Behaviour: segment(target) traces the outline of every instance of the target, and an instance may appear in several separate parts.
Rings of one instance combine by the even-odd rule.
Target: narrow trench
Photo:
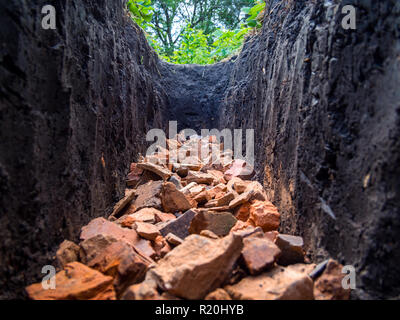
[[[400,132],[399,110],[400,92],[399,5],[392,1],[363,3],[362,20],[355,31],[340,28],[341,8],[346,1],[273,1],[273,10],[264,15],[263,29],[247,38],[239,55],[213,65],[174,65],[161,61],[148,44],[143,33],[130,21],[119,2],[89,0],[75,4],[68,2],[58,6],[60,23],[58,29],[46,32],[32,28],[32,21],[23,15],[18,19],[12,12],[16,8],[25,13],[23,4],[10,0],[0,18],[5,38],[12,45],[2,48],[0,63],[1,76],[0,207],[4,213],[0,216],[0,298],[59,299],[208,299],[212,300],[337,299],[394,299],[400,295],[400,226],[399,222]],[[228,141],[234,141],[235,130],[241,130],[243,154],[249,145],[245,138],[253,133],[254,158],[245,160],[232,156]],[[57,288],[49,291],[42,286],[42,266],[57,268]],[[157,151],[148,153],[154,141],[145,137],[150,132],[167,138]],[[374,25],[385,26],[386,34],[370,28]],[[218,134],[225,130],[231,137],[221,140]],[[195,130],[185,137],[178,133],[184,129]],[[213,154],[199,152],[205,148],[214,150]],[[202,134],[203,129],[218,130]]]

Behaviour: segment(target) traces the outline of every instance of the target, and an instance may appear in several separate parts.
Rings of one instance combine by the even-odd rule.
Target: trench
[[[37,27],[41,1],[37,0],[33,11],[20,1],[9,1],[1,6],[1,37],[9,45],[2,47],[0,58],[1,78],[0,205],[2,212],[0,219],[0,298],[26,297],[24,286],[40,279],[42,266],[52,261],[58,245],[64,239],[77,240],[81,227],[94,218],[109,215],[115,203],[123,196],[128,165],[147,149],[146,134],[152,127],[167,130],[168,120],[178,120],[178,128],[255,129],[255,180],[263,184],[269,198],[281,213],[281,232],[303,236],[309,257],[317,263],[331,256],[344,265],[353,265],[357,272],[357,288],[352,294],[354,299],[375,298],[392,298],[399,295],[400,227],[399,218],[400,188],[399,181],[400,85],[399,3],[395,1],[375,2],[345,1],[269,1],[261,32],[247,39],[240,54],[227,61],[208,66],[172,65],[161,61],[148,45],[142,32],[127,17],[120,2],[89,0],[79,4],[55,0],[58,17],[56,30],[46,31]],[[346,2],[357,6],[361,15],[356,31],[340,28],[340,9]]]

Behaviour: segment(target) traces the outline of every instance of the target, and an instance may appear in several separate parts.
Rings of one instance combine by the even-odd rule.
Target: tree
[[[239,50],[245,37],[251,29],[261,28],[260,18],[266,3],[262,0],[153,0],[153,4],[148,0],[129,0],[127,4],[133,20],[146,31],[146,36],[149,42],[162,58],[170,62],[182,64],[188,63],[203,64],[209,64],[217,62],[231,55]]]
[[[203,35],[210,35],[219,28],[223,27],[229,29],[233,29],[238,27],[240,23],[240,13],[242,7],[253,4],[256,0],[153,0],[154,13],[152,20],[152,24],[149,29],[150,33],[156,37],[162,47],[164,52],[167,56],[171,56],[178,45],[184,31],[188,24],[190,28],[203,30]],[[210,44],[215,40],[211,37],[207,37],[208,43]]]

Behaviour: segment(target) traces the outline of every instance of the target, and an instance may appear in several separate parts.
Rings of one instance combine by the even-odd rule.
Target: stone
[[[219,183],[225,184],[226,182],[224,178],[224,173],[218,170],[214,170],[210,169],[212,170],[207,170],[207,173],[213,175],[214,177],[214,183],[216,183],[221,184]]]
[[[169,221],[174,220],[176,219],[175,215],[170,213],[164,213],[159,211],[159,212],[156,213],[157,220],[162,221],[160,222],[165,222]]]
[[[181,184],[180,179],[178,179],[179,177],[177,179],[177,177],[173,175],[169,178],[168,182],[170,182],[174,184],[178,190],[179,190],[183,188]]]
[[[223,206],[219,207],[203,208],[198,208],[198,211],[203,211],[207,212],[209,211],[220,212],[224,212],[224,211],[226,212],[230,210],[229,207],[230,206]]]
[[[56,253],[56,257],[59,265],[62,269],[67,264],[71,262],[78,261],[79,261],[80,251],[80,247],[76,244],[73,242],[68,240],[64,240],[60,245],[59,248]]]
[[[231,192],[229,192],[224,195],[224,196],[208,201],[205,205],[206,208],[219,207],[227,205],[235,198],[234,194]]]
[[[136,189],[136,193],[137,197],[134,202],[132,206],[134,211],[137,211],[143,208],[150,207],[160,210],[162,209],[161,201],[160,197],[162,190],[162,181],[149,181],[149,182],[140,186]]]
[[[213,239],[219,239],[219,237],[213,232],[209,230],[202,230],[200,233],[201,236],[207,237]]]
[[[124,242],[119,241],[113,243],[108,246],[89,261],[87,263],[88,266],[114,278],[114,287],[119,295],[125,290],[127,285],[143,281],[148,267],[150,263],[137,254],[131,246]]]
[[[236,231],[234,231],[234,232],[242,237],[242,238],[253,237],[263,238],[264,237],[264,233],[262,229],[259,227],[248,226],[247,228]]]
[[[145,163],[138,163],[137,166],[140,169],[147,170],[152,172],[156,174],[162,178],[163,180],[167,180],[171,177],[172,173],[172,172],[167,169],[162,167],[162,166],[154,164],[154,163],[147,162]]]
[[[244,180],[250,180],[255,174],[254,168],[249,164],[245,161],[241,159],[236,159],[229,165],[229,169],[225,171],[224,177],[226,181],[230,180],[234,177],[238,177]]]
[[[221,288],[219,288],[214,291],[208,294],[205,298],[205,300],[232,300],[228,293],[223,289]]]
[[[225,195],[227,190],[227,186],[224,184],[218,184],[218,185],[208,190],[207,190],[212,199],[217,199],[224,196]]]
[[[105,249],[113,243],[117,242],[118,240],[112,236],[108,235],[98,234],[94,236],[85,240],[80,243],[80,259],[82,263],[87,264],[93,259],[97,256],[101,254]]]
[[[117,217],[117,216],[134,198],[135,194],[135,190],[127,190],[125,196],[120,200],[117,203],[114,207],[112,214],[111,213],[110,217]]]
[[[302,237],[295,236],[283,234],[279,234],[276,239],[275,244],[281,249],[282,253],[277,262],[281,265],[285,266],[291,264],[300,263],[304,262],[304,252],[303,247],[304,243]]]
[[[348,300],[350,297],[351,289],[344,289],[342,285],[342,281],[346,274],[343,274],[342,271],[343,266],[334,260],[330,259],[327,263],[324,271],[321,276],[316,279],[314,288],[315,300]]]
[[[198,204],[203,204],[211,200],[211,197],[208,191],[206,189],[195,196],[194,199]]]
[[[191,222],[189,229],[189,233],[194,234],[199,234],[203,230],[210,230],[218,236],[223,236],[227,235],[232,228],[236,223],[236,218],[229,212],[200,211],[196,214]]]
[[[160,297],[160,300],[183,300],[173,295],[168,293],[169,292],[163,292]]]
[[[166,182],[163,187],[162,198],[162,205],[165,212],[183,212],[191,208],[191,204],[184,194],[176,188],[174,184],[170,182]]]
[[[316,266],[315,268],[309,275],[313,280],[317,279],[323,272],[325,269],[330,260],[331,259],[327,259]]]
[[[120,227],[115,223],[108,221],[103,218],[96,218],[90,222],[87,226],[82,227],[80,237],[81,240],[86,240],[90,238],[97,236],[95,235],[110,236],[118,240],[125,241],[131,245],[135,245],[139,239],[139,238],[135,230]]]
[[[143,257],[147,258],[149,260],[147,261],[153,262],[153,260],[157,258],[157,254],[153,247],[151,246],[151,242],[148,240],[144,239],[140,239],[135,245],[134,247],[137,252]]]
[[[185,179],[188,183],[195,182],[199,184],[204,184],[211,185],[214,181],[215,177],[213,175],[206,173],[191,171],[191,169]]]
[[[42,282],[27,286],[26,291],[30,299],[37,300],[114,300],[116,297],[113,285],[113,278],[109,276],[104,275],[98,271],[90,268],[78,262],[71,262],[66,265],[65,268],[56,274],[56,288],[47,290],[42,287]]]
[[[230,273],[233,266],[240,254],[243,245],[240,237],[232,234],[224,238],[218,240],[214,240],[197,235],[191,235],[185,239],[183,243],[175,248],[171,252],[158,262],[156,266],[147,272],[156,279],[158,286],[165,291],[180,298],[191,299],[203,299],[210,292],[218,288],[226,279]]]
[[[189,235],[189,231],[188,230],[191,222],[193,218],[197,212],[193,210],[188,210],[182,215],[177,218],[176,219],[169,222],[159,228],[160,233],[165,237],[170,232],[182,239],[184,239]]]
[[[253,191],[252,200],[266,201],[269,199],[268,198],[263,186],[257,181],[246,181],[247,185],[245,191],[243,192],[246,192]]]
[[[190,194],[190,189],[191,189],[196,186],[197,186],[199,185],[195,182],[190,182],[192,183],[189,183],[184,187],[181,189],[179,190],[186,195],[194,196],[192,195],[194,194]],[[197,193],[199,193],[204,190],[206,189],[204,188],[206,187],[202,186],[200,191]]]
[[[234,300],[314,300],[313,287],[314,285],[312,280],[307,274],[310,269],[310,265],[297,264],[286,267],[279,267],[275,268],[269,272],[256,276],[246,277],[236,284],[223,287]]]
[[[253,200],[250,209],[249,222],[256,226],[260,226],[263,230],[265,232],[271,231],[278,230],[280,223],[280,215],[276,207],[268,201]]]
[[[271,231],[264,233],[264,236],[267,240],[268,239],[273,242],[275,242],[277,237],[279,233],[276,231]]]
[[[250,190],[250,191],[245,192],[240,195],[234,199],[229,203],[229,208],[232,209],[237,207],[238,206],[250,201],[250,200],[254,195],[254,191]]]
[[[184,166],[179,166],[178,169],[177,167],[175,172],[182,178],[184,178],[188,175],[189,169],[189,168]]]
[[[130,167],[130,171],[127,177],[126,183],[128,184],[126,185],[134,188],[136,188],[138,184],[141,180],[141,177],[143,173],[143,170],[138,168],[136,163],[131,163]]]
[[[243,239],[243,246],[242,255],[244,263],[249,271],[251,275],[256,275],[273,267],[276,259],[280,255],[281,251],[274,243],[267,239],[255,237],[247,237]]]
[[[168,233],[165,238],[167,242],[168,241],[171,244],[175,246],[180,245],[183,241],[183,240],[174,234],[172,233]]]
[[[232,232],[236,232],[240,231],[245,230],[250,227],[253,227],[250,223],[239,220],[238,219],[236,223],[230,231],[232,234]]]
[[[251,204],[248,202],[246,202],[241,205],[235,208],[235,217],[239,220],[244,221],[244,222],[248,220],[250,216],[250,208]]]
[[[135,221],[140,222],[152,223],[153,224],[161,221],[158,216],[163,213],[161,211],[154,208],[143,208],[130,215],[129,216],[133,218]]]
[[[141,222],[135,222],[135,229],[138,234],[143,238],[149,240],[155,240],[157,236],[161,235],[157,227],[152,224]]]
[[[155,281],[153,280],[147,280],[147,279],[141,283],[129,286],[123,294],[121,298],[121,300],[160,300],[160,296],[157,290],[157,285]]]
[[[234,190],[239,194],[243,193],[246,190],[248,183],[244,182],[242,179],[238,178],[234,180],[233,185]]]

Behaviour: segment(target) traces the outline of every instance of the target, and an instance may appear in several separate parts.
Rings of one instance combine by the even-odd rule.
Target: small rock
[[[208,191],[206,189],[195,196],[194,199],[198,204],[203,204],[211,200],[211,197]]]
[[[149,261],[153,262],[153,260],[157,258],[157,254],[151,245],[151,242],[148,240],[144,239],[140,239],[134,246],[135,250],[143,257],[147,258]]]
[[[230,164],[229,169],[225,172],[224,177],[226,181],[230,180],[234,177],[238,177],[244,180],[250,180],[255,174],[254,168],[249,164],[245,161],[241,159],[236,159]]]
[[[316,300],[347,300],[350,298],[350,294],[351,290],[343,288],[342,283],[345,274],[342,273],[343,266],[334,260],[330,259],[326,265],[325,269],[320,277],[315,281],[314,292]]]
[[[85,240],[80,243],[80,260],[85,264],[87,264],[97,256],[98,256],[109,246],[113,243],[117,242],[118,240],[112,236],[108,235],[98,234],[94,236]]]
[[[170,178],[172,174],[168,169],[162,167],[162,166],[154,164],[154,163],[147,162],[145,163],[138,163],[137,166],[140,169],[151,171],[159,176],[164,180],[168,180],[168,178]]]
[[[160,233],[157,227],[152,224],[141,222],[136,222],[135,224],[136,228],[135,228],[137,233],[143,238],[149,240],[155,240],[158,235],[159,237]]]
[[[330,260],[331,259],[327,259],[316,266],[314,270],[309,274],[310,278],[312,278],[314,280],[318,278],[324,271],[326,267]]]
[[[170,220],[175,220],[176,218],[174,214],[168,213],[164,213],[159,211],[159,212],[156,213],[157,220],[163,222],[172,221]]]
[[[235,212],[235,217],[239,220],[246,222],[249,219],[250,215],[250,208],[251,204],[248,202],[246,202],[236,208],[234,212]]]
[[[228,192],[223,196],[217,199],[212,200],[208,201],[205,205],[206,208],[219,207],[227,205],[235,198],[234,194],[232,192]]]
[[[189,172],[186,178],[185,179],[188,183],[195,182],[199,184],[205,184],[210,185],[214,182],[214,178],[215,179],[213,175],[206,173],[199,172],[193,171],[189,171]]]
[[[281,265],[285,266],[291,264],[300,263],[304,262],[304,254],[303,247],[304,243],[302,237],[295,236],[282,234],[279,234],[276,239],[275,244],[281,249],[282,253],[277,262]]]
[[[221,288],[219,288],[214,291],[208,294],[205,298],[205,300],[232,300],[228,293],[223,289]]]
[[[159,287],[175,296],[187,299],[202,299],[210,292],[219,287],[226,279],[239,255],[242,248],[242,241],[240,237],[232,234],[224,238],[218,240],[214,240],[197,235],[192,235],[186,238],[184,242],[178,246],[162,259],[159,262],[154,269],[150,269],[147,273],[155,278]]]
[[[207,170],[207,173],[213,175],[214,177],[214,183],[223,184],[227,183],[226,182],[224,178],[224,173],[218,170],[214,170],[210,169],[212,170]]]
[[[195,216],[191,222],[189,229],[189,233],[195,234],[199,234],[203,230],[209,230],[219,236],[223,236],[227,235],[232,228],[236,223],[236,218],[229,212],[200,211]]]
[[[231,233],[240,231],[245,230],[248,228],[253,228],[253,227],[250,223],[239,220],[238,219],[236,223],[230,231]]]
[[[148,267],[150,263],[137,254],[130,245],[120,241],[112,243],[90,260],[87,263],[88,266],[114,278],[114,287],[118,293],[122,293],[126,288],[127,284],[137,283],[143,281]]]
[[[130,167],[130,171],[127,177],[126,183],[128,184],[126,185],[134,188],[136,188],[141,179],[142,173],[143,175],[143,170],[138,168],[136,163],[131,163]]]
[[[160,300],[160,296],[157,290],[157,284],[154,280],[150,279],[150,280],[147,279],[141,283],[132,285],[128,287],[124,293],[121,298],[121,300]]]
[[[245,264],[251,275],[256,275],[260,273],[273,267],[276,259],[281,253],[280,249],[271,241],[263,238],[253,237],[248,237],[243,239],[243,245],[242,256]]]
[[[60,245],[59,248],[56,253],[57,260],[61,268],[65,268],[63,267],[70,262],[79,261],[79,257],[80,247],[76,244],[73,242],[68,240],[64,240]]]
[[[189,201],[183,193],[179,191],[173,183],[169,182],[168,182],[163,185],[162,199],[162,205],[164,209],[165,212],[170,212],[185,211],[191,208],[191,205]]]
[[[116,296],[113,286],[113,278],[109,276],[104,275],[98,271],[92,269],[78,262],[71,262],[65,266],[64,270],[61,271],[56,274],[56,288],[49,290],[42,288],[42,282],[30,285],[26,289],[27,293],[30,299],[39,300],[115,300]]]
[[[185,212],[185,213],[174,220],[172,220],[159,228],[160,233],[165,237],[170,232],[182,239],[185,239],[189,234],[188,230],[191,222],[193,218],[197,212],[193,210],[189,210]]]
[[[174,184],[178,190],[182,189],[183,188],[181,184],[180,179],[179,180],[176,176],[172,175],[169,179],[168,182],[170,182]]]
[[[117,216],[121,210],[125,208],[134,198],[135,194],[135,190],[127,190],[127,191],[124,197],[119,201],[117,203],[114,207],[112,214],[111,213],[110,217],[117,217]]]
[[[276,231],[271,231],[264,233],[264,237],[269,240],[275,243],[277,237],[279,233]]]
[[[240,230],[234,232],[242,237],[242,238],[253,237],[263,238],[264,237],[264,233],[262,229],[259,227],[247,226],[247,228]]]
[[[80,237],[81,240],[86,240],[90,238],[97,236],[95,235],[110,236],[118,240],[125,241],[131,245],[135,245],[139,239],[138,235],[137,235],[136,231],[129,229],[120,227],[115,223],[108,221],[103,218],[96,218],[90,222],[87,226],[82,227]]]
[[[213,232],[209,230],[202,230],[200,233],[201,236],[203,236],[213,239],[219,239],[219,237]]]
[[[225,195],[227,190],[227,186],[224,184],[218,184],[218,185],[208,190],[208,192],[211,198],[213,199],[217,199],[224,196]]]
[[[233,186],[234,190],[239,194],[243,193],[246,190],[248,183],[245,182],[239,178],[238,177],[235,181],[234,179]]]
[[[251,189],[250,191],[245,192],[240,195],[234,199],[229,203],[229,208],[232,209],[237,207],[238,206],[250,201],[251,198],[253,197],[254,193]]]
[[[180,245],[183,241],[182,239],[172,233],[168,233],[165,238],[168,242],[175,246]]]
[[[195,187],[199,185],[195,182],[191,182],[181,189],[179,190],[186,195],[187,195],[193,196],[194,195],[190,193],[190,190]],[[204,188],[206,187],[202,186],[200,191],[197,193],[199,193],[204,190],[206,189]]]
[[[260,226],[263,230],[265,232],[271,231],[278,230],[280,223],[280,215],[275,206],[268,201],[253,200],[250,207],[250,211],[249,222],[256,226]]]
[[[224,288],[233,299],[242,300],[314,300],[313,287],[314,285],[312,280],[307,274],[312,266],[299,264],[300,265],[292,265],[288,267],[279,267],[275,268],[269,272],[257,276],[247,277],[243,279],[238,283],[234,285],[229,285]]]
[[[140,186],[136,189],[136,193],[137,197],[132,206],[133,211],[137,211],[143,208],[150,207],[160,210],[162,209],[161,201],[160,197],[162,190],[162,181],[150,181],[145,184]]]

